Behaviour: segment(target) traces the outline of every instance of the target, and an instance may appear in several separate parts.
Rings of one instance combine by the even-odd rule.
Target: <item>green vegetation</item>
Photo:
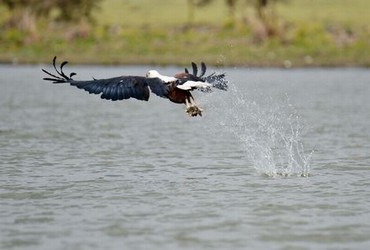
[[[368,20],[368,11],[370,7],[370,1],[366,0],[289,0],[273,4],[273,22],[276,32],[272,35],[268,34],[253,5],[246,1],[238,0],[232,16],[224,0],[214,0],[201,7],[196,7],[189,16],[188,0],[100,0],[100,6],[92,11],[93,24],[83,19],[73,23],[59,22],[46,17],[37,20],[31,30],[5,26],[11,15],[10,9],[0,5],[0,26],[4,27],[0,35],[0,62],[35,63],[49,63],[54,55],[75,63],[104,64],[169,64],[186,65],[191,61],[204,61],[208,64],[227,66],[237,65],[244,66],[359,66],[370,67],[370,24]]]

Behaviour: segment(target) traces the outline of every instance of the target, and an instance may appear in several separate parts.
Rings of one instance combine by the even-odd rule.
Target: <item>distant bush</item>
[[[10,11],[10,15],[4,26],[9,27],[16,28],[27,31],[34,31],[36,21],[41,18],[48,20],[77,23],[86,19],[92,22],[92,10],[98,7],[101,0],[0,0],[0,5],[4,6]]]

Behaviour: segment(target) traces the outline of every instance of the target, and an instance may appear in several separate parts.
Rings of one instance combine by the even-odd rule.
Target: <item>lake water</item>
[[[183,107],[152,95],[149,102],[130,100],[118,102],[105,101],[69,85],[55,85],[42,81],[42,67],[50,70],[50,66],[20,66],[0,65],[0,249],[285,249],[370,249],[370,69],[297,69],[293,70],[224,68],[231,82],[229,92],[216,91],[210,94],[195,93],[196,100],[204,110],[203,118],[189,118]],[[65,69],[78,72],[76,79],[109,77],[125,74],[144,75],[149,67],[85,67],[70,65]],[[160,69],[164,74],[172,75],[180,69],[168,67]]]

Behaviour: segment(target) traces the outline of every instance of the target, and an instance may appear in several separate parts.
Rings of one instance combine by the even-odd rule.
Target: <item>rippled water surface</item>
[[[188,118],[183,107],[153,95],[148,103],[134,100],[115,102],[104,101],[76,88],[65,85],[54,85],[42,81],[41,66],[11,66],[1,65],[0,73],[0,249],[369,249],[370,243],[370,71],[365,69],[305,69],[289,70],[267,69],[224,69],[232,83],[228,92],[195,93],[196,99],[205,110],[203,118]],[[68,66],[79,74],[75,78],[108,77],[124,74],[144,75],[148,67],[88,67]],[[175,68],[161,68],[162,73],[170,75],[180,70]]]

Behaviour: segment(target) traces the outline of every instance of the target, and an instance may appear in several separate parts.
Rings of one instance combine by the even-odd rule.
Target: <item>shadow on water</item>
[[[285,101],[281,103],[273,98],[264,94],[254,92],[252,95],[236,84],[230,83],[230,88],[227,94],[223,95],[218,92],[209,96],[202,100],[208,108],[213,110],[207,117],[207,126],[212,128],[216,134],[222,131],[232,135],[241,142],[244,148],[247,158],[257,171],[259,173],[270,177],[283,176],[299,176],[306,177],[310,175],[310,164],[313,151],[306,152],[304,148],[301,135],[303,128],[301,125],[301,120],[294,107],[290,102],[287,95],[284,96]]]

